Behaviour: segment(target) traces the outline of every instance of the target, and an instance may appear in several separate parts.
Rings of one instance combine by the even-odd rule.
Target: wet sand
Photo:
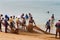
[[[60,39],[56,39],[55,36],[56,35],[50,35],[46,34],[42,33],[44,34],[38,33],[34,33],[22,32],[18,33],[20,34],[16,34],[8,33],[0,32],[0,40],[60,40]]]

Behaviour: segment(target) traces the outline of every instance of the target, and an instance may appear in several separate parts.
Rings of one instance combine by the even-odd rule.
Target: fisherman
[[[29,22],[29,24],[27,28],[27,31],[32,32],[34,27],[33,24],[35,24],[36,26],[34,19],[33,21],[33,17],[30,17]]]
[[[0,30],[2,33],[2,24],[1,26],[2,22],[2,16],[4,15],[0,14]]]
[[[26,22],[25,18],[23,18],[22,23],[22,30],[26,30]]]
[[[55,24],[56,28],[56,33],[55,37],[57,38],[59,32],[59,39],[60,37],[60,20],[57,20],[59,21]]]
[[[46,33],[48,29],[49,31],[50,34],[50,28],[51,30],[50,25],[50,20],[48,20],[46,24]]]
[[[28,19],[29,18],[27,14],[26,14],[25,18]]]
[[[7,33],[8,27],[9,23],[8,25],[8,19],[9,21],[8,15],[5,15],[4,23],[5,25],[5,33]]]

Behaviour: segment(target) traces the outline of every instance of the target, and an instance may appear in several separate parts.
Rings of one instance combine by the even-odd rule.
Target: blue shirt
[[[47,21],[46,25],[49,26],[50,26],[50,21]]]

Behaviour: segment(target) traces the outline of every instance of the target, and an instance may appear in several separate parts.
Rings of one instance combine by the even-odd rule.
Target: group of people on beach
[[[28,16],[27,13],[25,17],[23,12],[22,15],[20,17],[10,16],[10,17],[7,15],[6,14],[4,18],[2,14],[0,14],[0,30],[2,33],[2,29],[3,25],[2,27],[3,24],[5,28],[5,33],[7,33],[9,31],[14,33],[18,33],[18,32],[21,26],[21,30],[23,31],[34,32],[33,29],[34,28],[38,30],[40,30],[36,25],[34,20],[30,12]],[[26,20],[28,20],[28,25],[26,25]]]
[[[55,26],[54,25],[54,23],[55,17],[54,19],[54,14],[52,14],[51,19],[49,19],[46,23],[46,31],[47,33],[48,29],[50,34],[51,27]],[[56,30],[56,34],[55,36],[57,39],[59,33],[59,39],[60,37],[60,20],[57,20],[59,21],[55,23]]]
[[[37,26],[33,18],[31,13],[28,14],[30,15],[26,14],[25,17],[23,12],[22,15],[20,17],[10,16],[10,17],[7,15],[6,14],[4,18],[2,13],[1,15],[0,13],[0,30],[2,33],[2,29],[3,25],[2,27],[3,24],[5,28],[5,33],[7,33],[9,31],[14,33],[18,33],[19,31],[19,30],[31,32],[36,32],[32,29],[38,29],[36,30],[43,31],[38,27]],[[52,26],[53,28],[55,17],[54,19],[54,14],[52,14],[51,19],[49,19],[46,23],[46,33],[49,29],[49,34]],[[60,20],[57,20],[59,21],[55,24],[56,28],[56,39],[57,37],[58,32],[59,34],[59,39],[60,37]],[[28,25],[26,25],[26,21],[28,20]],[[21,30],[20,28],[21,26]],[[9,27],[9,28],[8,29],[8,27]]]

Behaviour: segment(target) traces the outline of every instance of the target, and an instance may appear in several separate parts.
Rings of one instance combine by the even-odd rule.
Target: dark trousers
[[[46,33],[48,29],[49,31],[50,34],[50,28],[51,30],[50,26],[47,26],[46,31]]]
[[[8,25],[5,25],[5,33],[7,33],[7,29]]]

